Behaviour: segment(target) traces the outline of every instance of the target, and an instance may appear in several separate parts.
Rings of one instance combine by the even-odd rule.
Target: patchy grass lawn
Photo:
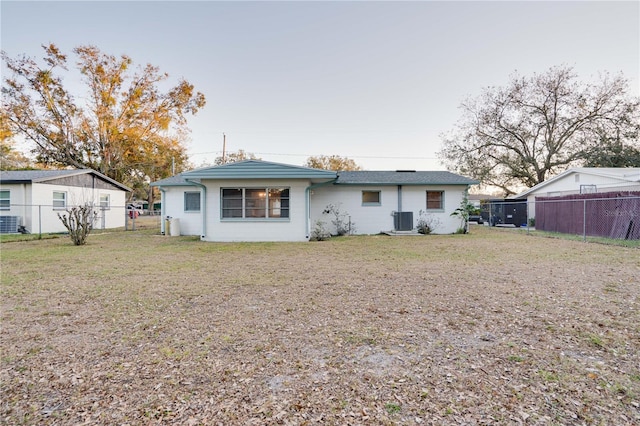
[[[636,249],[528,236],[519,232],[473,227],[470,235],[406,237],[345,237],[317,243],[203,243],[192,237],[159,237],[156,229],[91,235],[87,246],[75,247],[67,238],[1,244],[1,382],[0,421],[4,424],[447,424],[599,424],[634,425],[640,422],[640,252]]]

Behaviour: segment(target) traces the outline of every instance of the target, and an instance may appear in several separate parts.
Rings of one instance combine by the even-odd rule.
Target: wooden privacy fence
[[[580,235],[632,240],[640,239],[640,192],[610,192],[608,193],[579,194],[551,197],[536,197],[535,204],[535,227],[539,230]]]

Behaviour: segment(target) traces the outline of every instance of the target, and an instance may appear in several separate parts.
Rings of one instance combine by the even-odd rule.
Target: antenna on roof
[[[226,136],[224,132],[223,133],[223,141],[222,158],[222,164],[225,164],[225,160],[226,146]]]

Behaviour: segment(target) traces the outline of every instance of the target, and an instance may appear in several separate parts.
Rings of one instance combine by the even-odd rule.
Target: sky
[[[76,46],[92,44],[109,54],[130,56],[136,65],[153,64],[170,75],[170,83],[184,77],[206,96],[207,105],[187,122],[192,131],[187,149],[193,165],[211,164],[221,153],[225,133],[227,152],[242,149],[264,160],[302,166],[309,156],[336,155],[350,158],[366,170],[444,170],[435,154],[441,149],[442,135],[453,130],[461,115],[460,102],[479,95],[485,87],[506,85],[514,73],[528,77],[557,65],[571,65],[582,81],[595,81],[601,72],[623,73],[629,81],[632,95],[640,95],[640,1],[567,1],[496,2],[476,1],[349,2],[337,1],[244,2],[186,1],[37,2],[1,0],[0,5],[0,47],[10,56],[42,57],[42,44],[54,43],[68,54]],[[64,80],[71,86],[80,83]]]

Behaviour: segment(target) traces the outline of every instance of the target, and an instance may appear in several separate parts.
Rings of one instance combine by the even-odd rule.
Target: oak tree
[[[3,79],[2,91],[3,97],[2,108],[9,120],[12,131],[30,141],[37,161],[46,165],[91,168],[129,186],[148,189],[148,182],[168,176],[185,168],[187,163],[185,143],[189,130],[186,125],[186,115],[197,113],[205,104],[204,94],[195,91],[193,85],[181,78],[175,86],[164,90],[169,76],[150,64],[132,70],[133,62],[127,55],[116,56],[105,54],[94,46],[81,46],[73,49],[85,92],[76,97],[64,77],[71,76],[68,57],[53,44],[43,47],[45,54],[41,62],[25,56],[11,58],[3,51],[2,57],[12,75]],[[153,191],[148,191],[148,201],[153,203]]]
[[[305,165],[307,167],[335,171],[357,171],[362,169],[354,160],[336,155],[332,155],[328,156],[324,155],[312,156],[307,159]]]
[[[454,130],[443,136],[443,146],[438,155],[448,169],[479,180],[485,185],[497,186],[510,195],[519,187],[531,187],[570,167],[584,165],[594,154],[605,148],[618,134],[635,135],[631,142],[638,148],[637,136],[639,100],[628,94],[628,81],[621,75],[612,76],[604,73],[597,83],[581,83],[571,67],[560,66],[530,77],[513,76],[505,87],[488,87],[478,96],[461,103],[462,115]]]
[[[226,164],[233,163],[246,160],[258,160],[261,158],[256,157],[256,155],[252,153],[248,153],[241,149],[235,152],[227,152],[222,156],[216,157],[215,161],[215,165],[221,165]]]

